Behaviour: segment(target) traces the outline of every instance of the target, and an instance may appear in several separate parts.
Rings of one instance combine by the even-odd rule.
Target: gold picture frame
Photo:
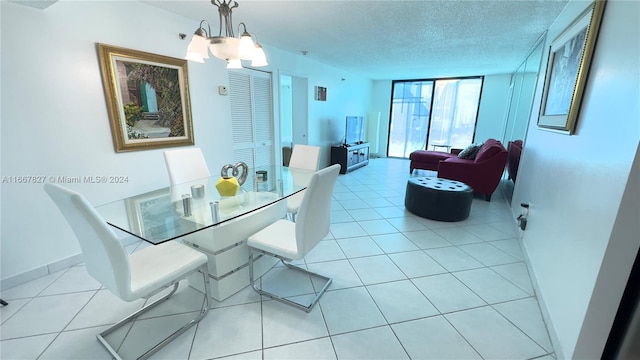
[[[538,121],[538,127],[572,135],[575,131],[575,127],[583,95],[605,5],[605,0],[596,0],[569,26],[554,40],[549,48],[549,52],[542,99]]]
[[[188,72],[186,60],[98,43],[97,46],[115,151],[119,152],[194,145],[188,82]]]

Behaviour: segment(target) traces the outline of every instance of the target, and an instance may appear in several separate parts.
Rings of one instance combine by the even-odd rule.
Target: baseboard
[[[514,215],[514,227],[516,228],[517,238],[524,256],[525,262],[538,304],[539,304],[539,309],[542,315],[544,323],[555,353],[555,358],[560,360],[564,359],[564,356],[561,345],[549,314],[548,308],[545,302],[536,277],[531,265],[531,261],[523,241],[524,231],[518,226],[516,217]]]
[[[53,262],[27,271],[4,279],[0,279],[0,292],[39,278],[77,265],[84,262],[83,255],[80,253]],[[125,247],[141,240],[130,236],[122,239],[121,240]]]
[[[0,279],[0,290],[3,291],[22,284],[73,266],[83,262],[82,254],[78,254],[50,263],[4,279]]]
[[[509,179],[503,179],[503,182],[498,186],[503,192],[505,201],[510,208],[513,219],[512,223],[521,249],[525,259],[525,263],[534,291],[534,295],[536,296],[546,329],[553,347],[556,359],[564,359],[564,356],[561,345],[552,323],[547,306],[542,296],[536,276],[531,265],[531,261],[526,248],[523,242],[524,231],[519,226],[517,218],[517,212],[514,213],[511,202],[513,194],[513,186]],[[512,187],[507,189],[505,186],[505,182]]]
[[[519,234],[519,241],[525,257],[525,261],[530,277],[543,319],[555,353],[555,358],[561,360],[565,359],[561,344],[558,337],[549,314],[548,308],[545,302],[536,277],[531,265],[530,259],[522,240],[522,234]]]
[[[4,291],[11,288],[47,275],[50,274],[48,267],[48,265],[46,265],[9,277],[4,279],[0,279],[0,291]]]

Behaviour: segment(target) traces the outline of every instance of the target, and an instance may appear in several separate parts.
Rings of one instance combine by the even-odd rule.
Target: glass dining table
[[[315,172],[271,166],[250,169],[246,180],[235,196],[221,197],[216,188],[220,175],[174,185],[119,200],[96,207],[100,215],[112,226],[155,245],[174,240],[203,252],[208,258],[208,273],[212,298],[220,302],[249,285],[247,238],[267,226],[285,217],[287,209],[286,198],[304,190]],[[261,276],[275,264],[275,258],[261,257],[254,260],[255,276]],[[196,274],[189,278],[189,285],[204,293],[202,278]]]
[[[215,186],[220,176],[212,176],[166,187],[107,203],[96,207],[99,213],[109,225],[155,245],[182,237],[238,218],[277,203],[304,189],[314,172],[305,170],[291,169],[287,167],[266,166],[250,169],[245,182],[235,196],[221,197]]]

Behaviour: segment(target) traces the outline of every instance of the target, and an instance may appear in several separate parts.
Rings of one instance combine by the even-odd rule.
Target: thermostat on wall
[[[224,96],[228,95],[228,90],[226,86],[219,86],[218,89],[219,95],[224,95]]]

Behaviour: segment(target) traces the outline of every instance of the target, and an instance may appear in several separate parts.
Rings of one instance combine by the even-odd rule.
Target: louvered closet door
[[[229,88],[232,122],[232,130],[234,149],[234,162],[243,161],[251,168],[275,165],[273,106],[271,73],[247,69],[229,71]],[[254,183],[252,173],[247,179],[248,184]]]

